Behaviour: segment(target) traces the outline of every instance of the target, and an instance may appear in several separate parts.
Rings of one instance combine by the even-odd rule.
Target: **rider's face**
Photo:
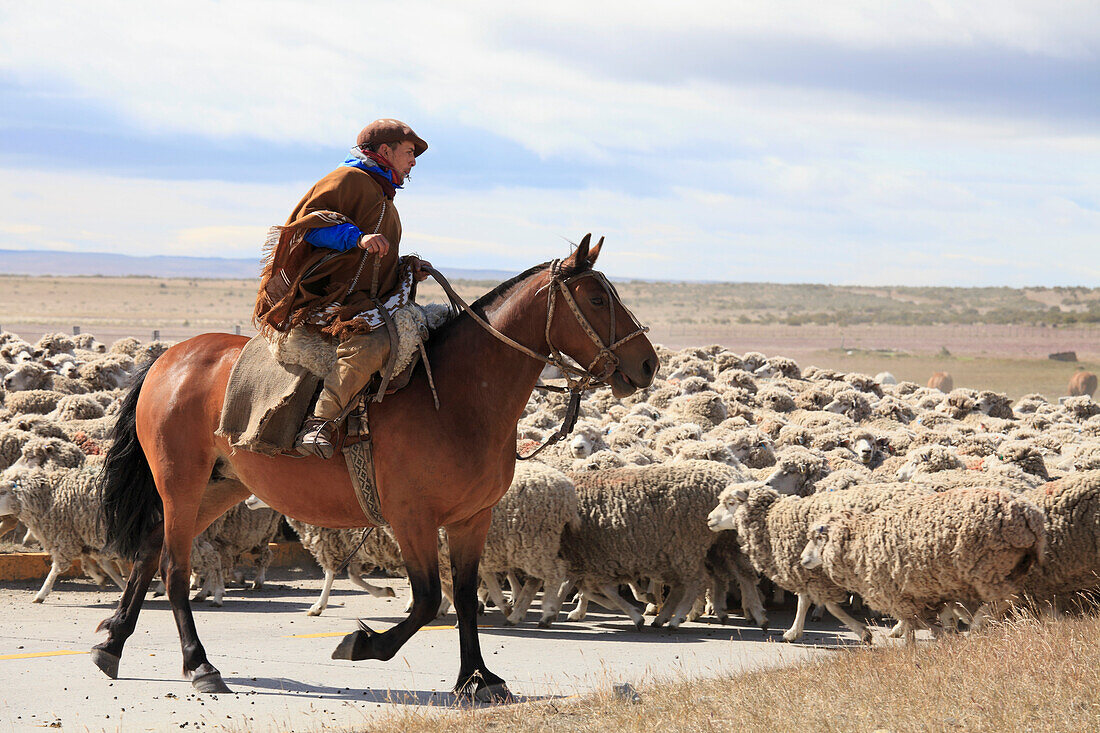
[[[412,168],[416,163],[415,152],[415,148],[412,142],[407,141],[403,141],[393,145],[385,144],[379,146],[379,151],[392,165],[397,172],[403,177],[408,176]]]

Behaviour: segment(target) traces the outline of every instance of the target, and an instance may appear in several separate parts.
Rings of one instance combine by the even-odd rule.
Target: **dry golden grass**
[[[1100,731],[1100,620],[1092,616],[1059,620],[1016,619],[981,634],[959,636],[913,645],[839,650],[826,659],[720,679],[649,684],[640,689],[641,703],[618,700],[609,691],[586,697],[442,714],[409,709],[359,730],[446,731],[489,730],[558,731],[604,730],[651,731],[913,731]]]

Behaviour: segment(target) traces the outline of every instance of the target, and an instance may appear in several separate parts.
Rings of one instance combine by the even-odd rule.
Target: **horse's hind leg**
[[[477,593],[479,582],[478,567],[491,517],[491,510],[485,510],[462,524],[449,526],[447,530],[450,553],[455,608],[458,619],[461,658],[459,675],[454,689],[455,695],[468,696],[483,702],[508,699],[510,695],[504,680],[487,669],[480,649],[477,627]]]
[[[117,678],[119,663],[125,642],[133,632],[149,586],[158,566],[163,542],[163,523],[159,523],[143,540],[133,567],[125,584],[124,591],[115,614],[100,623],[96,631],[107,630],[108,639],[92,648],[92,658],[95,664],[112,679]]]

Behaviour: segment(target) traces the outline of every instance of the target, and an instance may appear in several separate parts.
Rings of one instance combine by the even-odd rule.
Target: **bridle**
[[[622,303],[612,283],[600,272],[590,269],[567,277],[563,275],[561,259],[550,262],[548,288],[545,336],[550,356],[544,356],[500,332],[472,309],[453,289],[443,275],[433,268],[423,268],[441,285],[453,304],[470,315],[473,320],[499,340],[530,357],[557,368],[566,379],[566,387],[540,385],[537,389],[571,394],[562,427],[527,456],[516,454],[518,461],[531,458],[568,435],[572,430],[579,414],[580,397],[583,393],[605,384],[622,362],[614,351],[628,341],[649,331]],[[575,367],[568,358],[551,340],[551,329],[559,296],[566,304],[582,330],[596,347],[597,352],[587,367]],[[605,342],[581,310],[569,287],[585,278],[594,278],[607,295],[609,318],[609,339]],[[615,309],[618,304],[627,313],[633,330],[617,340]],[[603,368],[595,371],[602,361]]]
[[[595,385],[606,384],[611,375],[617,370],[621,362],[614,350],[633,338],[648,332],[649,328],[640,324],[634,315],[623,305],[614,287],[603,273],[590,269],[568,277],[562,277],[560,260],[554,260],[550,266],[550,276],[545,334],[551,356],[542,360],[560,369],[566,379],[568,391],[587,391]],[[559,294],[573,314],[578,324],[597,348],[596,355],[586,368],[579,369],[566,362],[567,357],[551,341],[551,330],[557,298]],[[594,278],[607,295],[609,318],[609,339],[605,343],[579,307],[569,287],[584,278]],[[622,306],[629,316],[634,330],[616,341],[615,305]],[[606,360],[603,369],[598,373],[594,370],[601,360]]]

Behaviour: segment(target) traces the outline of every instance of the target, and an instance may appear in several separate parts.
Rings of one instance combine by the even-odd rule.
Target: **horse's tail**
[[[135,559],[143,540],[163,518],[163,506],[147,458],[136,433],[136,411],[138,399],[147,374],[154,361],[150,361],[134,374],[128,392],[123,399],[113,431],[113,444],[108,451],[99,481],[105,516],[108,545],[125,558]]]

